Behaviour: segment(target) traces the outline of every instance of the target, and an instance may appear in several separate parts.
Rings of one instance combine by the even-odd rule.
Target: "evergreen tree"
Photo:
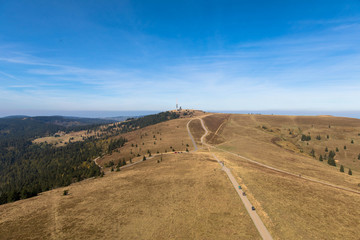
[[[315,157],[315,152],[313,148],[310,153],[311,156],[314,157]]]
[[[352,175],[352,173],[351,169],[349,169],[348,174],[351,175]]]
[[[336,152],[330,151],[328,158],[328,164],[332,166],[336,166],[336,163],[334,159],[335,153]]]
[[[321,154],[319,157],[319,161],[323,161],[323,158]]]
[[[330,158],[328,158],[328,164],[332,166],[336,166],[336,163],[334,159]]]
[[[306,135],[303,134],[301,138],[301,141],[306,141]]]
[[[344,172],[344,168],[342,164],[340,167],[340,172]]]
[[[311,136],[310,135],[306,135],[302,134],[301,141],[310,141],[311,140]]]
[[[336,148],[336,152],[339,152],[339,150],[337,146]]]
[[[344,149],[345,151],[347,148],[345,144]]]
[[[354,144],[354,142],[355,141],[351,140],[351,144]]]
[[[0,205],[3,204],[7,203],[8,199],[7,193],[3,192],[2,194],[1,192],[0,199]]]
[[[145,155],[144,157],[143,155],[143,161],[147,160],[146,159]]]
[[[331,150],[329,153],[329,157],[334,158],[336,154],[335,153],[335,152]]]
[[[328,148],[326,146],[325,151],[326,152],[328,152]]]

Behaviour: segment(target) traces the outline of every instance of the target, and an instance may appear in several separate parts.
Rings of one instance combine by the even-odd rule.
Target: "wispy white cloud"
[[[24,103],[44,108],[55,107],[65,109],[103,109],[107,110],[130,109],[163,109],[169,107],[174,99],[180,98],[187,107],[209,109],[302,109],[306,108],[339,110],[346,109],[358,109],[356,98],[360,93],[360,32],[360,25],[345,21],[333,22],[329,28],[308,35],[286,36],[281,38],[240,44],[228,50],[201,56],[192,56],[158,62],[136,67],[104,67],[92,68],[59,63],[27,54],[16,53],[16,54],[7,53],[5,57],[0,57],[0,62],[22,66],[19,71],[11,72],[1,70],[0,74],[15,81],[0,87],[2,103],[11,99],[13,106],[17,107]]]
[[[8,78],[17,80],[18,79],[14,76],[10,74],[6,73],[2,71],[0,71],[0,75],[1,74],[6,77]]]

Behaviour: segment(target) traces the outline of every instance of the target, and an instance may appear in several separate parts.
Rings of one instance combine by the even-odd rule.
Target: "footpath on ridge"
[[[210,148],[211,146],[205,142],[204,138],[208,135],[208,131],[204,124],[203,120],[200,118],[196,118],[201,121],[202,126],[205,131],[204,135],[201,138],[201,142],[203,146],[207,146],[208,150],[216,161],[221,165],[222,169],[227,175],[233,186],[235,190],[238,194],[244,205],[254,224],[261,236],[264,240],[272,240],[272,237],[255,210],[252,210],[252,205],[245,194],[244,194],[243,190],[239,188],[239,185],[235,178],[232,174],[230,170],[225,166],[223,162],[220,161],[214,153],[211,153]],[[192,119],[188,122],[187,127],[187,129],[190,137],[194,145],[195,152],[198,148],[189,128],[189,124],[194,119]]]

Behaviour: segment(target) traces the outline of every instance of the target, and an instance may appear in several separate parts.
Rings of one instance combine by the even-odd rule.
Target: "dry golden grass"
[[[204,117],[203,118],[203,119],[207,128],[209,132],[207,136],[206,137],[206,141],[211,144],[217,144],[221,143],[225,141],[225,139],[221,137],[221,134],[224,126],[227,122],[229,118],[232,115],[228,114],[215,114]]]
[[[66,188],[61,188],[44,193],[40,196],[0,206],[1,217],[0,222],[0,239],[147,239],[260,239],[258,233],[240,200],[226,176],[217,163],[205,154],[191,153],[164,155],[162,163],[157,163],[156,159],[147,161],[132,167],[108,174],[103,178],[91,179],[74,184]],[[68,189],[70,195],[62,196],[63,189]]]
[[[271,233],[274,239],[357,239],[360,235],[360,208],[360,196],[356,194],[336,189],[299,178],[276,172],[237,158],[227,153],[221,152],[216,152],[220,159],[225,161],[225,165],[231,168],[234,175],[247,193],[248,198],[256,208],[256,210]]]
[[[227,141],[218,145],[221,148],[241,155],[262,163],[297,174],[300,174],[357,190],[359,191],[360,176],[359,172],[354,170],[352,177],[345,173],[339,173],[339,167],[333,167],[312,157],[308,154],[292,151],[286,148],[280,146],[272,141],[276,137],[282,137],[284,141],[288,141],[290,145],[294,146],[291,140],[280,135],[276,130],[283,128],[282,126],[287,125],[286,130],[292,124],[301,124],[301,117],[277,116],[247,115],[232,115],[230,119],[224,127],[221,136]],[[336,118],[331,122],[338,128],[340,128],[340,123]],[[293,125],[293,128],[304,128],[304,125]],[[308,117],[303,117],[307,125],[310,117]],[[319,124],[320,120],[315,117],[311,117],[316,122]],[[350,125],[354,125],[358,121],[351,120]],[[268,130],[264,130],[261,126],[266,124]],[[333,118],[327,117],[327,121]],[[274,129],[272,132],[268,129]],[[346,125],[346,122],[341,123]],[[360,164],[359,160],[357,164]]]
[[[197,144],[201,144],[201,137],[204,135],[205,131],[202,127],[201,123],[199,119],[193,119],[189,124],[189,128],[192,134],[194,139]]]
[[[101,166],[113,160],[115,164],[120,160],[125,159],[128,163],[131,158],[133,162],[141,160],[144,156],[149,157],[148,150],[153,154],[160,153],[169,153],[174,151],[186,151],[187,147],[189,151],[194,148],[191,140],[188,134],[186,126],[189,120],[188,118],[182,118],[161,123],[120,135],[129,140],[119,151],[115,151],[110,155],[106,155],[97,161]]]
[[[111,124],[106,124],[101,126],[97,129],[88,131],[86,130],[66,133],[64,132],[59,132],[51,136],[43,137],[33,140],[33,142],[38,144],[45,143],[52,144],[57,147],[63,146],[67,144],[71,141],[71,142],[82,141],[87,138],[94,136],[99,136],[106,135],[110,133],[114,133],[115,131],[119,129],[118,123],[113,123]],[[206,114],[204,111],[188,109],[184,109],[180,111],[174,110],[170,112],[175,112],[179,113],[181,119],[185,118],[189,118],[202,116]],[[109,126],[116,126],[109,132],[105,129]],[[133,130],[137,130],[134,127]],[[58,135],[57,137],[54,135]]]
[[[347,168],[351,168],[353,170],[360,171],[360,160],[357,159],[360,152],[360,120],[351,118],[324,116],[271,116],[257,115],[253,116],[254,120],[259,126],[262,125],[268,126],[271,130],[280,130],[275,132],[287,141],[292,143],[297,146],[298,150],[302,150],[308,156],[313,148],[317,159],[321,155],[329,154],[324,150],[327,146],[329,151],[331,150],[335,151],[337,147],[340,151],[336,153],[336,159]],[[310,135],[311,137],[311,141],[301,141],[301,134]],[[315,139],[317,136],[321,136],[320,140]],[[346,146],[347,150],[344,150],[344,146]],[[353,145],[351,142],[353,140]]]
[[[88,137],[96,135],[96,132],[87,133],[87,131],[78,131],[76,132],[65,133],[63,132],[58,132],[59,137],[51,136],[39,138],[35,139],[33,142],[38,144],[43,143],[53,144],[54,145],[58,147],[66,145],[70,141],[72,142],[83,141],[84,138],[88,138]]]
[[[61,239],[259,239],[260,237],[226,175],[204,149],[195,153],[172,154],[170,147],[184,151],[188,143],[190,151],[193,147],[185,126],[190,119],[182,118],[151,126],[122,135],[130,141],[119,151],[100,160],[101,164],[113,160],[130,159],[139,160],[133,154],[146,155],[148,148],[152,153],[168,151],[163,156],[163,162],[156,163],[160,156],[117,172],[110,172],[103,178],[91,179],[62,188],[46,192],[37,197],[0,206],[0,239],[48,238]],[[204,117],[205,123],[210,131],[209,141],[219,147],[274,167],[359,191],[360,175],[356,168],[360,162],[353,162],[353,177],[339,172],[338,167],[332,167],[309,156],[309,150],[314,148],[317,154],[326,145],[330,150],[354,137],[354,144],[347,144],[348,151],[337,153],[336,158],[348,168],[360,141],[356,137],[360,129],[360,121],[355,119],[337,118],[325,116],[311,117],[215,114]],[[213,150],[229,168],[247,193],[248,197],[274,239],[357,239],[360,234],[360,196],[356,194],[267,169],[219,150]],[[199,120],[193,120],[190,125],[194,137],[197,142],[204,132]],[[299,141],[300,135],[309,133],[313,137],[309,144]],[[70,196],[62,196],[63,189],[69,189]],[[319,134],[323,136],[321,141],[314,139]]]

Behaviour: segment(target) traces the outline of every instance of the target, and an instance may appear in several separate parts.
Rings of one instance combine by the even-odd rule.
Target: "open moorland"
[[[189,128],[196,143],[197,144],[201,144],[201,138],[205,133],[204,129],[202,128],[201,123],[199,119],[194,119],[189,122]]]
[[[218,163],[206,155],[193,153],[164,155],[161,162],[157,163],[158,157],[116,172],[106,174],[103,178],[90,179],[62,188],[46,192],[36,197],[0,206],[1,217],[0,222],[0,239],[139,239],[260,239],[256,229],[225,175],[221,170]],[[64,189],[69,190],[69,195],[63,196]]]
[[[360,132],[360,120],[347,118],[325,117],[306,117],[284,116],[242,115],[232,115],[229,119],[216,130],[219,136],[215,137],[217,147],[268,165],[297,174],[314,178],[345,186],[356,190],[360,190],[360,177],[359,172],[360,164],[360,160],[353,158],[360,153],[360,138],[357,133]],[[329,165],[325,157],[332,150],[336,153],[335,158],[336,166]],[[301,137],[303,133],[313,136],[310,141],[302,141]],[[289,129],[296,129],[301,132],[295,135],[289,133]],[[340,146],[347,145],[347,150],[341,149],[337,152],[335,146]],[[311,156],[309,149],[314,149],[314,153],[315,157]],[[321,140],[316,140],[317,135],[325,136]],[[340,165],[344,166],[345,171],[340,173]],[[205,117],[204,120],[206,124],[212,119]],[[352,170],[352,175],[347,174],[350,167]],[[321,153],[323,157],[323,161],[318,160]],[[315,133],[309,128],[316,128]],[[327,145],[328,152],[324,152]],[[331,136],[328,140],[325,135]],[[351,145],[351,139],[355,142]]]
[[[121,149],[114,151],[110,154],[106,155],[96,162],[103,167],[111,166],[110,162],[112,162],[116,165],[120,162],[126,161],[126,163],[141,161],[144,156],[148,158],[154,155],[161,154],[168,154],[176,152],[184,152],[193,150],[194,147],[187,131],[187,123],[189,122],[189,118],[185,117],[153,125],[131,132],[119,135],[129,140]],[[196,136],[197,136],[204,132],[200,125],[196,126],[199,131]],[[197,111],[197,116],[204,115]]]
[[[274,238],[281,239],[356,239],[360,234],[359,226],[360,222],[359,214],[360,194],[350,192],[304,179],[308,178],[355,190],[360,192],[359,160],[351,158],[341,158],[345,156],[355,156],[359,146],[355,140],[360,129],[360,120],[355,119],[328,117],[265,116],[261,115],[232,115],[224,120],[224,115],[220,114],[203,118],[206,125],[218,117],[216,127],[208,128],[213,134],[218,134],[211,139],[217,148],[211,150],[231,169],[245,189],[250,200],[253,204]],[[336,149],[335,145],[350,143],[349,139],[354,139],[354,143],[347,149],[348,153],[336,155],[336,167],[328,164],[326,159],[319,161],[318,154],[324,154],[322,146],[328,146],[328,149]],[[277,169],[284,170],[299,176],[285,174],[254,163],[235,155],[239,155]],[[349,175],[347,171],[339,172],[339,165],[343,163],[346,171],[351,161],[354,175]],[[301,141],[302,132],[314,136],[310,141]],[[315,157],[311,156],[309,149],[315,149]],[[326,136],[321,140],[316,139],[317,135]],[[294,134],[296,128],[299,132]],[[289,129],[293,133],[289,135]],[[328,140],[327,135],[332,136]]]
[[[0,206],[0,239],[34,239],[41,238],[66,239],[261,239],[260,235],[222,167],[213,157],[212,153],[229,168],[274,239],[357,239],[360,234],[360,161],[356,158],[360,151],[360,120],[327,116],[279,116],[224,114],[199,114],[163,122],[120,135],[128,140],[125,145],[97,159],[97,164],[108,169],[104,177],[93,178],[64,187],[45,192],[39,196]],[[204,147],[196,152],[188,133],[188,127],[197,144]],[[113,167],[124,160],[127,165],[116,171]],[[205,133],[202,121],[208,133],[204,139],[207,144],[200,142]],[[64,190],[68,190],[69,195],[63,195]],[[345,172],[339,172],[342,164]]]
[[[33,140],[33,143],[39,144],[43,143],[47,143],[59,147],[66,145],[72,142],[84,141],[85,139],[94,138],[99,138],[108,136],[117,135],[124,132],[124,128],[126,128],[126,132],[130,132],[136,130],[140,128],[139,126],[126,126],[126,123],[136,119],[137,118],[130,118],[127,120],[122,122],[112,123],[96,127],[92,129],[79,131],[72,131],[68,132],[60,131],[54,134],[47,136],[37,138]],[[203,111],[186,109],[181,111],[168,111],[171,113],[179,114],[179,118],[188,118],[201,116],[205,114]],[[176,125],[175,127],[180,128]]]

